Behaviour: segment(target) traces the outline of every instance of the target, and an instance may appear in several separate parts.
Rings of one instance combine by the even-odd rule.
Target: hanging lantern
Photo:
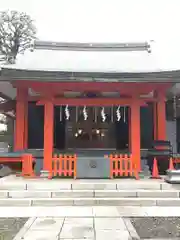
[[[104,106],[101,111],[102,122],[105,122],[106,120],[106,116]]]
[[[66,120],[69,120],[70,116],[70,114],[69,109],[67,104],[65,110]]]
[[[119,105],[116,111],[117,121],[120,121],[121,117],[120,107]]]
[[[88,115],[86,106],[84,106],[83,111],[84,120],[86,121],[88,119]]]
[[[76,107],[76,122],[78,122],[78,107]]]
[[[97,107],[94,107],[94,114],[95,116],[94,117],[96,123],[97,121]]]

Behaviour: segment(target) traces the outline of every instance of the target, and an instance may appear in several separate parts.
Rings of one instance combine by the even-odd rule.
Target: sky
[[[175,38],[180,38],[180,33],[177,31],[180,18],[179,14],[180,4],[179,0],[107,0],[37,0],[5,0],[1,0],[0,8],[1,10],[14,9],[27,12],[36,21],[36,25],[38,29],[38,37],[41,39],[65,41],[109,41],[146,40],[163,40],[170,41]]]
[[[180,0],[50,0],[0,0],[0,10],[15,10],[24,11],[30,15],[34,20],[38,31],[37,36],[40,40],[44,40],[78,42],[113,42],[136,41],[148,41],[153,40],[153,51],[157,62],[170,68],[180,68],[180,30],[179,26],[180,20],[180,13],[179,15],[180,4]]]
[[[156,61],[157,65],[169,68],[180,69],[180,16],[179,12],[180,8],[180,0],[50,0],[0,0],[0,11],[5,10],[13,10],[24,11],[28,14],[35,20],[35,24],[37,28],[37,37],[42,40],[80,42],[119,42],[148,41],[153,40],[152,48],[154,57],[154,61]]]

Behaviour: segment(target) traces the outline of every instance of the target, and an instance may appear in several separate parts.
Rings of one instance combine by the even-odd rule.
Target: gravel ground
[[[13,240],[13,239],[19,231],[21,229],[28,219],[29,218],[0,218],[0,240]]]
[[[160,239],[165,238],[167,239],[172,238],[176,238],[180,239],[180,218],[178,217],[148,217],[142,218],[144,217],[140,217],[138,218],[130,218],[132,224],[136,230],[141,239],[156,238],[154,239],[162,238]]]

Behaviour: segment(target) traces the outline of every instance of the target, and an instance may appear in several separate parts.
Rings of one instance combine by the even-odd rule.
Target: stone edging
[[[129,218],[123,218],[123,220],[127,229],[128,230],[130,235],[132,239],[133,240],[140,240],[140,239],[139,235],[138,235],[136,230],[132,224]]]
[[[22,240],[25,233],[27,232],[34,222],[36,218],[37,217],[31,217],[33,218],[29,218],[27,221],[17,234],[13,240]]]

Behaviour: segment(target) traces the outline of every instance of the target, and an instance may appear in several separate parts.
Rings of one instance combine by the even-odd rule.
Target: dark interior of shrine
[[[35,102],[30,102],[28,106],[28,149],[43,149],[44,135],[44,106],[37,106]],[[65,114],[65,107],[60,108],[59,106],[55,106],[54,111],[54,148],[59,150],[63,150],[68,149],[70,145],[68,146],[69,142],[69,138],[70,138],[66,129],[70,129],[71,135],[73,138],[75,143],[77,142],[76,137],[77,133],[73,132],[72,127],[70,128],[66,119]],[[128,149],[129,138],[128,107],[122,114],[120,121],[117,121],[115,117],[113,123],[110,120],[107,124],[111,125],[112,131],[106,138],[111,138],[110,143],[113,138],[114,140],[114,145],[109,147],[119,150],[124,150]],[[140,110],[140,118],[141,140],[141,149],[146,149],[150,148],[153,138],[153,111],[152,104],[148,104],[148,106],[143,106]],[[102,136],[100,144],[100,148],[108,147],[108,144],[104,144],[105,140],[105,134],[98,129],[98,125],[95,131],[98,135],[102,132]],[[83,145],[91,149],[98,148],[98,141],[95,147],[89,140],[89,145]],[[71,148],[77,148],[77,145],[72,145]],[[84,142],[84,138],[82,138],[82,142]],[[81,129],[78,130],[80,133]]]

